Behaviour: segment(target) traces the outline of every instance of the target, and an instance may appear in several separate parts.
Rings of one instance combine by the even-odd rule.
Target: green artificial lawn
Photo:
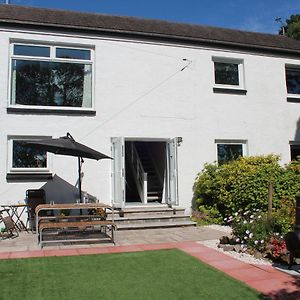
[[[0,299],[19,300],[39,300],[50,299],[61,300],[65,299],[76,300],[109,299],[113,300],[126,299],[130,300],[137,299],[156,299],[160,300],[175,299],[210,299],[244,299],[262,299],[258,293],[245,285],[206,265],[179,250],[165,250],[112,254],[93,255],[62,257],[53,257],[7,260],[0,260]]]

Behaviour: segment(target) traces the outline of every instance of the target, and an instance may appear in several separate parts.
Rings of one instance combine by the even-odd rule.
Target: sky
[[[280,16],[283,22],[292,14],[300,14],[300,0],[153,0],[149,1],[137,0],[45,0],[9,0],[10,4],[50,8],[70,10],[126,16],[130,16],[151,19],[155,19],[204,25],[237,29],[241,30],[261,32],[277,34],[278,30],[281,25],[274,19]],[[6,0],[0,0],[5,4]]]

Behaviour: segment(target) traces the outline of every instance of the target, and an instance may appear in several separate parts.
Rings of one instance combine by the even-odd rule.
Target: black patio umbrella
[[[47,151],[55,154],[78,157],[78,168],[79,180],[78,184],[79,188],[79,193],[80,201],[82,200],[81,181],[81,166],[83,162],[83,158],[87,158],[96,160],[105,159],[112,159],[112,158],[95,150],[77,142],[76,142],[69,132],[67,135],[59,138],[53,138],[31,141],[25,142],[24,145]]]

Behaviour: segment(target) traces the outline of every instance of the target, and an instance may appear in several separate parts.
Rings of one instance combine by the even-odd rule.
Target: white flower
[[[250,218],[253,219],[254,217],[254,215],[250,215]]]
[[[243,224],[247,224],[247,221],[245,220],[244,219]]]
[[[246,234],[249,234],[251,232],[248,230],[246,230]]]
[[[236,241],[237,243],[240,242],[240,238],[237,238]]]
[[[261,242],[262,245],[264,242],[264,240],[259,241]]]
[[[227,218],[224,218],[224,221],[227,221]]]
[[[234,212],[236,213],[233,215],[238,216],[238,212]]]
[[[258,240],[255,240],[254,243],[256,245],[259,243]]]
[[[258,219],[262,218],[260,214],[258,217]]]
[[[250,220],[249,224],[250,223],[253,223],[254,221],[255,220]]]
[[[249,238],[252,238],[253,237],[253,233],[250,233],[249,236]]]
[[[243,213],[243,215],[247,215],[248,213],[248,211],[247,211]]]
[[[249,238],[246,236],[243,238],[246,240]]]
[[[275,233],[275,236],[279,236],[279,233]]]

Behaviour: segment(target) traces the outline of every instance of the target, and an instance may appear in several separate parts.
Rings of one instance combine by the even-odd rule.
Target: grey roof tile
[[[144,39],[151,38],[164,39],[170,41],[175,40],[182,43],[202,43],[216,45],[223,45],[229,47],[241,47],[250,49],[278,51],[283,52],[300,54],[300,42],[283,36],[276,35],[242,31],[222,28],[164,21],[159,20],[147,19],[91,13],[86,13],[62,10],[59,10],[0,4],[0,24],[20,24],[30,26],[36,25],[46,27],[54,27],[66,30],[71,30],[75,31],[84,30],[103,33],[116,34],[126,34],[143,37]]]

